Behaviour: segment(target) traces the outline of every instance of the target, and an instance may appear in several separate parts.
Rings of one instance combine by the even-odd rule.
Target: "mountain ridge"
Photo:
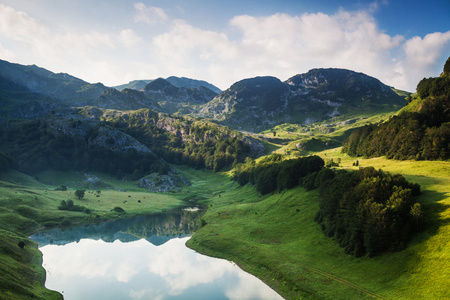
[[[316,121],[322,121],[337,116],[345,116],[350,117],[359,113],[369,113],[386,110],[396,111],[407,102],[389,87],[377,79],[367,75],[349,70],[329,68],[330,69],[313,69],[306,73],[296,75],[283,82],[276,78],[269,76],[244,79],[236,83],[196,111],[195,116],[210,118],[222,124],[236,128],[255,132],[270,128],[275,124],[288,123],[298,123],[307,125]]]
[[[26,66],[0,61],[0,76],[4,79],[0,85],[2,96],[2,115],[29,119],[42,117],[61,107],[74,107],[93,106],[109,109],[134,110],[142,108],[149,108],[159,112],[205,118],[209,118],[216,122],[234,129],[258,132],[272,128],[277,125],[285,123],[305,125],[334,118],[349,119],[359,115],[367,115],[375,113],[399,110],[407,102],[389,87],[377,79],[367,75],[349,70],[331,68],[313,69],[305,73],[295,75],[283,82],[274,76],[262,76],[240,80],[219,94],[204,86],[202,81],[172,76],[167,79],[159,78],[150,82],[140,81],[144,86],[138,90],[136,86],[118,91],[101,83],[91,84],[65,73],[55,73],[36,66]]]

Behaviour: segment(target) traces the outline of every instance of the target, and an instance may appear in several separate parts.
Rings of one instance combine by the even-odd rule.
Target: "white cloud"
[[[14,52],[6,48],[0,43],[0,58],[4,60],[11,61],[15,61],[13,60],[17,59],[17,58]]]
[[[372,14],[383,1],[377,1],[364,10],[348,12],[342,9],[332,15],[321,13],[306,13],[302,15],[276,14],[263,17],[244,15],[233,17],[223,31],[204,30],[182,20],[171,20],[163,9],[138,3],[131,7],[130,17],[131,21],[156,25],[151,27],[138,24],[125,28],[113,28],[107,32],[93,28],[89,32],[63,27],[49,28],[40,21],[10,7],[0,4],[0,54],[3,59],[17,59],[17,63],[36,64],[56,72],[66,72],[90,82],[102,82],[108,85],[119,84],[135,79],[149,79],[174,75],[206,80],[225,89],[235,82],[245,78],[264,75],[272,75],[284,80],[313,68],[330,67],[345,68],[368,74],[398,88],[413,91],[421,77],[437,76],[441,72],[443,62],[450,51],[450,31],[431,33],[423,37],[415,37],[407,40],[402,36],[391,36],[379,28]]]
[[[239,79],[260,75],[272,75],[284,80],[291,76],[319,67],[332,67],[345,68],[365,73],[378,78],[385,83],[403,89],[414,91],[420,76],[431,75],[441,68],[440,61],[447,51],[448,33],[433,33],[422,39],[418,37],[408,40],[399,35],[391,36],[382,31],[369,11],[360,11],[350,12],[342,10],[333,15],[318,13],[293,16],[286,14],[276,14],[259,18],[247,15],[237,16],[230,20],[230,27],[241,34],[233,40],[224,34],[200,29],[178,20],[171,30],[155,38],[154,43],[157,55],[168,69],[198,76],[221,83],[221,87],[226,88]],[[372,11],[378,4],[374,2]]]
[[[12,8],[0,3],[0,31],[2,35],[8,38],[18,41],[27,42],[31,38],[35,37],[37,39],[49,33],[48,29],[33,18],[29,17],[25,12],[16,11]]]
[[[127,48],[132,48],[137,47],[142,40],[132,29],[124,29],[126,30],[122,30],[119,35],[119,40],[123,46],[124,46]]]
[[[262,63],[267,65],[266,69],[272,69],[273,73],[284,78],[317,67],[342,67],[364,72],[373,75],[381,75],[383,68],[392,64],[390,51],[399,46],[403,38],[399,36],[392,37],[380,31],[372,17],[364,12],[347,12],[342,10],[332,16],[321,13],[313,14],[305,14],[301,16],[277,15],[260,18],[256,18],[249,16],[240,16],[233,19],[230,24],[243,32],[242,44],[251,52],[260,54],[261,59],[254,61],[258,64]]]
[[[443,70],[443,64],[442,60],[445,62],[450,52],[450,31],[448,31],[443,33],[439,32],[427,34],[424,38],[416,36],[406,41],[402,46],[403,57],[399,59],[394,69],[397,71],[397,76],[392,79],[393,83],[397,86],[410,86],[414,83],[414,88],[420,80],[425,77],[435,77]]]
[[[149,24],[155,24],[168,21],[169,18],[163,9],[158,7],[147,7],[145,4],[141,3],[135,3],[134,6],[136,13],[134,17],[135,22],[143,22]]]

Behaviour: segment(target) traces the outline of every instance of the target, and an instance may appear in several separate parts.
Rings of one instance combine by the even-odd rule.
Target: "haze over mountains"
[[[61,73],[56,74],[34,65],[26,66],[0,61],[0,87],[2,95],[2,115],[31,119],[45,116],[56,108],[78,106],[92,106],[103,108],[126,110],[146,108],[159,112],[208,118],[232,128],[257,132],[284,123],[308,124],[338,116],[350,118],[355,115],[368,115],[383,111],[394,111],[400,109],[405,103],[404,99],[378,80],[364,74],[342,69],[314,69],[304,74],[298,74],[283,82],[276,78],[267,76],[245,79],[235,83],[228,89],[222,92],[216,87],[204,81],[178,77],[160,78],[153,80],[137,80],[117,87],[107,87],[100,83],[92,84],[67,74]]]

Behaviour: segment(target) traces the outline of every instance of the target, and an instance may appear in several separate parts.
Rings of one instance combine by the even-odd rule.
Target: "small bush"
[[[85,195],[85,190],[77,190],[75,191],[75,195],[78,199],[82,199]]]
[[[112,210],[119,213],[123,213],[126,211],[122,208],[120,207],[116,207]]]

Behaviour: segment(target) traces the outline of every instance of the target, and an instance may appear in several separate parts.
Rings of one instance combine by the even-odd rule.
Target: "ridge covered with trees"
[[[388,121],[380,124],[368,125],[352,133],[343,144],[343,152],[353,156],[375,157],[380,156],[402,160],[408,159],[423,160],[444,160],[450,158],[450,57],[444,67],[444,71],[440,77],[424,79],[420,81],[417,87],[418,99],[413,100],[399,115],[393,117]]]
[[[137,179],[148,174],[155,172],[165,175],[170,168],[167,163],[188,165],[197,169],[204,168],[219,171],[245,161],[246,157],[255,157],[263,154],[264,145],[237,132],[211,122],[191,118],[175,117],[145,109],[134,111],[118,111],[86,107],[68,112],[59,111],[43,119],[6,122],[0,130],[0,150],[6,153],[0,155],[0,163],[2,170],[12,165],[6,154],[10,155],[17,164],[19,170],[29,174],[33,174],[49,169],[64,171],[69,170],[99,171],[118,177],[134,174],[132,178]]]

